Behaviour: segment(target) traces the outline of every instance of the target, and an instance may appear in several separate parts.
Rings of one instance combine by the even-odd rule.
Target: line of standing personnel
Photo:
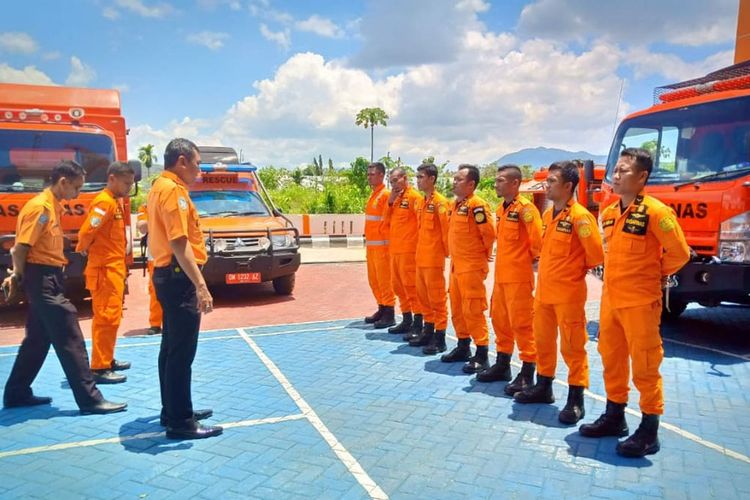
[[[477,382],[511,381],[510,360],[516,345],[523,365],[519,373],[503,390],[518,403],[554,403],[553,383],[559,350],[568,368],[568,398],[557,419],[571,426],[585,417],[584,392],[589,383],[585,305],[587,296],[586,275],[593,268],[605,263],[599,344],[608,398],[606,412],[593,423],[581,425],[580,434],[590,437],[627,436],[629,431],[624,418],[631,364],[634,382],[641,395],[642,422],[637,431],[616,446],[618,454],[628,457],[641,457],[659,451],[658,426],[663,409],[662,380],[658,370],[663,356],[659,331],[662,287],[689,259],[689,249],[672,209],[642,192],[652,168],[651,156],[645,149],[631,148],[623,150],[614,172],[613,188],[621,200],[601,212],[601,225],[606,251],[596,218],[573,198],[579,181],[579,170],[574,162],[556,162],[549,167],[546,194],[552,205],[541,217],[535,205],[518,194],[523,174],[516,165],[500,166],[495,179],[496,194],[503,200],[494,218],[486,202],[474,194],[479,181],[479,170],[472,165],[460,165],[452,183],[455,200],[449,204],[434,190],[437,171],[433,164],[418,167],[418,186],[427,199],[418,200],[415,255],[417,289],[425,317],[424,327],[404,336],[411,346],[422,346],[425,355],[446,351],[444,258],[450,256],[449,294],[452,320],[459,344],[440,358],[443,362],[464,362],[463,372],[476,374]],[[485,280],[496,240],[497,253],[490,315],[496,339],[497,361],[489,367]],[[396,168],[390,175],[398,193],[404,193],[405,171]],[[397,289],[410,269],[393,264],[393,281]],[[402,225],[394,232],[404,241],[412,239],[411,226]],[[534,293],[534,263],[539,260],[536,288]],[[402,197],[391,195],[392,207]],[[471,353],[472,338],[477,348]]]

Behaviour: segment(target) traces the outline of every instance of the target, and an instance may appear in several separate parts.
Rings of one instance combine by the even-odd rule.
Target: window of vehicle
[[[221,217],[239,215],[258,215],[265,216],[269,215],[269,211],[257,192],[233,190],[222,190],[220,191],[193,191],[190,196],[198,211],[200,217]]]
[[[608,159],[606,179],[610,182],[613,169],[621,151],[628,147],[640,147],[651,151],[655,164],[648,184],[667,184],[706,178],[706,181],[729,179],[747,173],[750,168],[750,98],[744,97],[691,106],[632,118],[622,123],[618,130]]]
[[[83,166],[86,172],[86,182],[83,187],[82,191],[94,191],[103,188],[107,181],[106,173],[110,164],[115,158],[114,144],[108,136],[101,134],[52,131],[0,129],[0,191],[41,191],[48,181],[51,170],[60,160],[74,160]]]

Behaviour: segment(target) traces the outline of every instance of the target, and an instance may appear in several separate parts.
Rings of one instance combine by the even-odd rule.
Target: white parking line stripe
[[[165,432],[151,432],[149,433],[143,433],[130,436],[122,436],[57,444],[0,452],[0,459],[17,456],[80,448],[96,446],[106,444],[114,444],[137,440],[165,437]],[[307,417],[303,414],[295,414],[287,416],[248,420],[219,424],[226,428],[248,427],[304,419]]]
[[[357,481],[373,499],[387,499],[388,495],[376,484],[359,463],[327,427],[313,409],[302,397],[277,366],[245,331],[241,329],[236,329],[248,345],[252,349],[278,381],[306,417]]]
[[[699,436],[667,422],[661,421],[660,426],[700,445],[716,451],[728,457],[750,464],[750,457],[720,445],[704,439]],[[598,401],[606,403],[607,399],[606,397],[592,392],[587,389],[585,393],[587,396]],[[638,411],[630,408],[625,408],[627,413],[637,417],[641,418],[642,414]],[[558,379],[554,379],[554,383],[568,388],[568,383]],[[511,364],[519,368],[523,365],[516,361],[511,361]],[[457,341],[457,338],[451,335],[446,336]],[[496,357],[495,353],[490,352],[489,356]]]

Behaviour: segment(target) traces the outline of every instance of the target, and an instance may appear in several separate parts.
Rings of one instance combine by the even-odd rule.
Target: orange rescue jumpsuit
[[[449,253],[451,258],[449,294],[453,326],[459,339],[472,338],[477,346],[488,346],[489,340],[488,326],[484,314],[487,309],[487,300],[484,282],[489,269],[488,262],[491,256],[495,240],[495,230],[494,217],[488,204],[473,193],[461,202],[454,201],[450,209],[448,237]]]
[[[560,350],[568,368],[568,385],[589,387],[589,369],[585,346],[587,339],[585,308],[587,289],[585,279],[587,270],[601,264],[603,260],[602,242],[595,218],[583,206],[571,199],[563,210],[554,218],[552,207],[543,213],[543,226],[544,230],[538,274],[537,292],[535,302],[533,327],[537,350],[537,369],[540,376],[554,377],[557,363],[557,343],[558,327],[560,334]]]
[[[125,284],[127,276],[126,257],[126,238],[124,214],[122,203],[106,187],[91,203],[88,216],[79,230],[76,252],[88,252],[87,266],[84,272],[86,287],[91,292],[93,313],[92,330],[92,347],[91,370],[110,370],[113,361],[117,332],[122,318]]]
[[[515,343],[519,346],[520,360],[531,363],[536,362],[536,350],[532,325],[533,319],[533,286],[534,278],[533,263],[539,255],[542,239],[542,224],[539,212],[535,204],[518,194],[507,206],[503,205],[498,206],[496,214],[497,226],[497,252],[495,265],[494,288],[492,296],[490,314],[496,339],[497,352],[512,355]]]
[[[148,282],[149,304],[149,326],[154,327],[161,328],[163,319],[163,312],[156,296],[152,281],[154,265],[153,258],[147,244],[146,250],[147,266],[149,275]],[[148,222],[148,216],[145,203],[139,207],[137,214],[137,222]]]
[[[630,367],[632,363],[633,381],[640,394],[640,408],[643,413],[661,415],[664,407],[662,379],[659,370],[663,355],[662,342],[659,329],[662,304],[661,282],[663,277],[676,273],[689,260],[690,252],[683,233],[672,208],[652,197],[642,193],[622,212],[619,201],[602,211],[601,219],[606,247],[605,267],[598,349],[602,357],[606,393],[609,400],[621,404],[627,403],[629,389]]]
[[[445,259],[448,255],[448,200],[437,191],[433,191],[430,196],[419,204],[419,225],[416,252],[416,284],[425,322],[434,324],[435,330],[445,330],[447,326],[447,298],[445,276]]]
[[[391,275],[391,280],[394,292],[398,298],[402,313],[411,312],[418,314],[422,314],[422,307],[417,293],[416,282],[416,251],[418,232],[418,205],[424,200],[419,192],[409,185],[404,191],[395,198],[392,206],[388,206],[384,215],[384,224],[389,227],[389,234],[396,237],[390,239]]]
[[[374,189],[367,203],[365,211],[365,232],[368,279],[370,287],[378,305],[394,307],[395,297],[391,282],[391,276],[388,227],[384,223],[384,214],[387,208],[390,192],[386,189],[384,184]]]

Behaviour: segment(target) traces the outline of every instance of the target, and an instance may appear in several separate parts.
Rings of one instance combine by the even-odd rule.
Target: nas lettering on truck
[[[702,202],[697,204],[691,203],[669,203],[670,207],[675,211],[678,218],[691,218],[702,219],[706,217],[708,208],[707,204]]]
[[[19,205],[15,204],[11,204],[5,205],[0,204],[0,217],[14,217],[19,215],[20,209]],[[65,215],[84,215],[85,211],[85,208],[83,204],[76,204],[71,206],[70,204],[64,204],[63,206]]]

